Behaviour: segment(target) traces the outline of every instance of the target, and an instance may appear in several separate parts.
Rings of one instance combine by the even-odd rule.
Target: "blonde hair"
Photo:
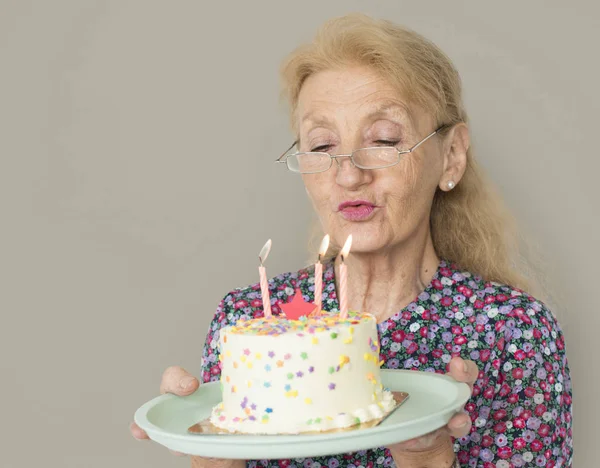
[[[295,126],[295,111],[300,91],[306,79],[319,71],[355,65],[369,66],[393,84],[409,99],[409,105],[416,105],[430,113],[441,124],[452,125],[468,121],[462,98],[461,79],[451,60],[433,43],[417,33],[386,20],[374,19],[362,14],[351,14],[327,21],[318,31],[312,42],[297,49],[288,56],[281,68],[283,94],[290,105],[292,126]],[[482,276],[486,281],[494,281],[522,288],[531,287],[530,281],[521,273],[525,264],[520,253],[516,224],[474,158],[473,151],[468,149],[466,172],[458,185],[450,192],[438,190],[434,197],[430,218],[431,232],[436,253],[441,258],[457,264],[460,268]]]

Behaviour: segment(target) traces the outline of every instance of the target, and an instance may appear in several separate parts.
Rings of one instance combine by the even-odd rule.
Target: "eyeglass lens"
[[[360,168],[367,169],[373,169],[387,167],[397,163],[399,158],[398,150],[392,147],[373,147],[371,148],[359,149],[352,154],[352,158],[355,165]],[[313,173],[326,171],[331,165],[331,157],[326,153],[309,152],[290,155],[287,159],[288,166],[292,171],[304,173]]]

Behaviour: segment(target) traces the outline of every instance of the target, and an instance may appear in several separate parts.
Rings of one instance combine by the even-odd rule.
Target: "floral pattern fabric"
[[[378,326],[381,347],[380,356],[385,369],[410,369],[444,374],[452,357],[457,356],[475,361],[481,371],[465,408],[474,423],[470,434],[455,441],[454,448],[461,466],[490,468],[535,467],[570,467],[572,462],[572,391],[563,335],[557,321],[545,305],[521,290],[500,284],[489,282],[442,261],[429,285],[414,301]],[[242,318],[254,318],[263,316],[260,286],[256,284],[246,288],[233,290],[221,302],[210,325],[203,353],[201,378],[203,382],[218,381],[220,377],[218,340],[220,330]],[[247,467],[331,468],[344,467],[395,467],[394,461],[386,447],[346,454],[302,459],[278,460],[248,460]],[[294,273],[281,274],[269,281],[273,314],[280,314],[280,304],[290,301],[296,288],[300,288],[306,301],[314,301],[314,284],[313,267]],[[324,271],[322,304],[324,310],[338,310],[333,264],[328,264]]]

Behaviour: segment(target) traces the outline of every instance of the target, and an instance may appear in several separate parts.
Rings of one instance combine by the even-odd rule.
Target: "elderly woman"
[[[367,311],[377,316],[383,367],[446,373],[472,386],[472,396],[463,413],[456,415],[446,428],[416,440],[360,452],[307,459],[249,461],[192,459],[196,467],[292,467],[385,466],[441,468],[455,466],[476,467],[570,466],[572,461],[571,388],[563,336],[555,318],[543,303],[522,290],[524,280],[513,268],[516,256],[509,221],[475,161],[471,150],[459,76],[449,59],[432,43],[410,30],[357,14],[326,22],[312,43],[293,52],[282,68],[284,87],[290,103],[295,144],[279,160],[301,177],[322,226],[338,249],[349,234],[353,235],[352,255],[347,259],[350,309]],[[217,343],[220,330],[244,316],[260,317],[263,309],[256,285],[229,292],[217,308],[204,348],[201,381],[218,381],[220,374]],[[307,296],[313,295],[312,270],[305,269],[273,278],[269,283],[274,314],[296,287]],[[180,368],[174,367],[165,372],[160,390],[184,395],[195,391],[200,382]],[[322,303],[325,310],[338,309],[336,261],[326,266]],[[132,433],[140,439],[147,436],[133,424]]]

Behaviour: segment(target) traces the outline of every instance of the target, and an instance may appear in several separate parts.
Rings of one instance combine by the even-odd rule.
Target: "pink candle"
[[[322,264],[320,261],[327,251],[329,244],[329,235],[326,235],[323,239],[321,243],[319,251],[318,260],[315,266],[315,281],[314,298],[314,302],[317,307],[315,314],[319,315],[321,311],[322,301],[322,279],[323,271]]]
[[[316,313],[319,314],[321,310],[322,302],[322,265],[319,260],[315,265],[315,285],[314,298],[314,302],[318,309],[317,309]]]
[[[347,287],[347,268],[345,264],[344,264],[342,259],[342,263],[339,268],[340,276],[340,315],[343,319],[347,318],[348,312]]]
[[[341,260],[341,264],[339,270],[340,274],[339,287],[340,299],[339,297],[340,307],[340,315],[343,319],[347,318],[348,314],[348,303],[347,280],[347,267],[344,262],[347,257],[349,253],[352,241],[352,235],[349,235],[340,253]]]
[[[259,269],[260,284],[264,315],[266,318],[270,318],[272,314],[270,302],[270,296],[268,286],[268,282],[265,268],[263,264],[267,257],[270,251],[272,242],[270,238],[265,244],[261,250],[259,257],[260,264]]]
[[[265,317],[268,318],[272,316],[270,301],[270,296],[268,286],[268,282],[265,267],[261,265],[259,268],[260,283],[264,314]]]

